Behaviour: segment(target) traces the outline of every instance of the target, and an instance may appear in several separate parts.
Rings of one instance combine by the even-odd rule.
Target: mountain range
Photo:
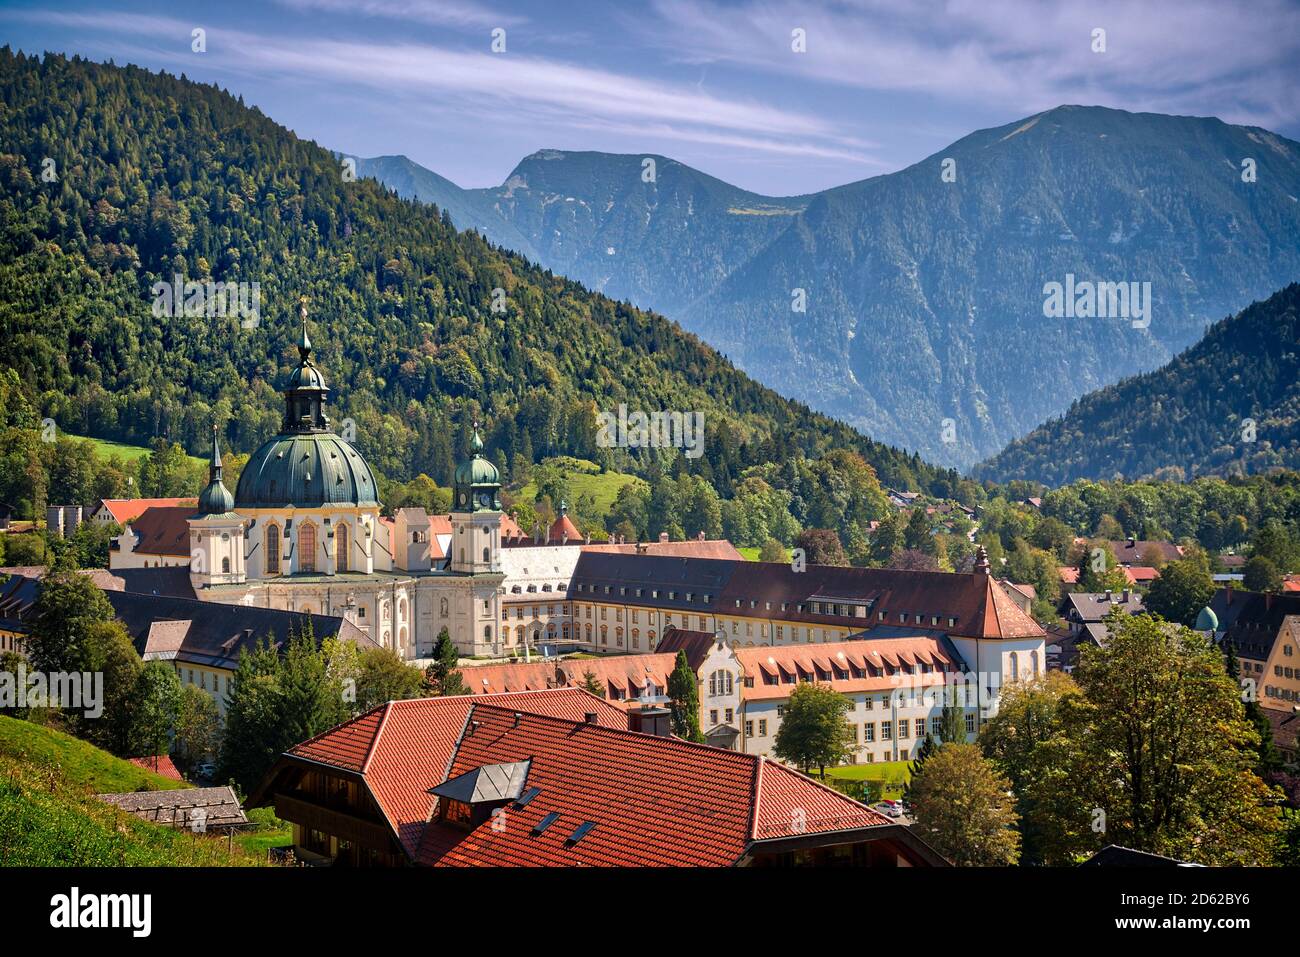
[[[525,158],[498,188],[463,189],[404,157],[358,158],[358,173],[446,210],[454,223],[612,297],[660,311],[709,342],[760,381],[881,439],[950,466],[970,467],[1069,407],[1076,397],[1160,365],[1197,340],[1212,322],[1300,278],[1300,144],[1260,128],[1229,125],[1217,119],[1132,113],[1099,107],[1063,106],[998,128],[975,132],[907,169],[805,196],[778,198],[750,193],[663,156],[541,150]],[[1150,283],[1150,318],[1046,317],[1046,286],[1074,282]]]
[[[1046,423],[975,469],[975,476],[999,482],[1024,477],[1059,485],[1082,478],[1130,480],[1149,476],[1187,478],[1208,474],[1240,474],[1280,467],[1300,470],[1300,284],[1294,284],[1214,325],[1201,341],[1158,370],[1122,381],[1077,400],[1064,416]]]
[[[566,453],[650,472],[657,456],[602,444],[596,428],[600,410],[700,412],[707,426],[704,455],[686,464],[726,491],[746,467],[857,450],[891,486],[948,489],[958,476],[876,442],[753,381],[703,342],[661,316],[610,299],[451,226],[450,213],[399,198],[372,180],[351,178],[335,157],[219,88],[165,74],[49,54],[31,57],[0,46],[0,366],[29,403],[67,432],[143,444],[163,435],[195,452],[207,448],[216,421],[228,448],[248,452],[277,431],[284,407],[278,391],[298,362],[299,299],[308,299],[315,360],[334,389],[329,413],[385,477],[405,480],[424,473],[447,485],[456,462],[469,453],[475,419],[499,468]],[[211,286],[241,286],[258,305],[252,316],[232,313]],[[200,302],[192,311],[190,288],[163,303],[158,295],[180,281],[194,285]]]

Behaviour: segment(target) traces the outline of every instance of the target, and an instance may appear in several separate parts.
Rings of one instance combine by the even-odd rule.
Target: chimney
[[[1113,594],[1112,590],[1108,588],[1104,595],[1105,600],[1109,602],[1113,600]]]
[[[598,716],[596,712],[586,712],[584,715],[584,719],[585,723],[593,725],[598,724]]]
[[[1136,540],[1134,536],[1129,536],[1127,540],[1127,548],[1135,548]]]
[[[517,711],[513,715],[513,726],[518,727],[521,721],[522,717],[522,713]]]
[[[1233,598],[1233,583],[1230,578],[1226,583],[1225,602],[1227,605],[1231,605]]]
[[[990,574],[990,564],[986,549],[982,545],[977,548],[974,570],[976,574],[981,574],[986,576]]]
[[[659,536],[659,543],[665,543],[669,541],[669,536],[667,532],[661,532]]]
[[[1121,602],[1124,603],[1128,602],[1130,598],[1131,592],[1129,588],[1125,588],[1122,593]]]

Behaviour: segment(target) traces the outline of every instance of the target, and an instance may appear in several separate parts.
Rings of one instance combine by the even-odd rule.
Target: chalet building
[[[754,756],[626,730],[624,713],[578,688],[389,703],[293,748],[281,757],[248,801],[248,807],[274,806],[277,816],[293,823],[295,849],[304,860],[360,866],[790,866],[807,864],[873,866],[942,866],[947,862],[907,828],[787,768]]]

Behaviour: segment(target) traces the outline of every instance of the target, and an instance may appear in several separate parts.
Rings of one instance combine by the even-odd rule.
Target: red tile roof
[[[571,542],[577,543],[581,541],[582,537],[581,533],[566,513],[562,513],[552,524],[548,531],[548,541],[553,543],[558,542],[566,543]]]
[[[901,676],[917,687],[944,685],[945,673],[964,669],[963,661],[945,640],[927,634],[912,637],[884,638],[770,647],[737,647],[735,652],[746,677],[754,679],[753,687],[745,687],[743,694],[746,700],[770,700],[787,698],[805,675],[842,693],[889,691],[899,687]],[[921,664],[932,666],[929,674],[922,673]],[[903,674],[903,667],[913,668],[914,675]],[[840,669],[843,677],[835,677],[835,668]],[[765,676],[776,679],[776,683],[769,683]],[[852,673],[856,667],[859,677]]]
[[[183,506],[152,506],[146,509],[136,518],[131,527],[138,537],[134,551],[138,553],[182,557],[190,557],[188,519],[194,516],[196,506],[192,504]]]
[[[1124,566],[1123,570],[1127,579],[1131,584],[1148,583],[1160,577],[1160,573],[1156,568],[1148,566]]]
[[[128,759],[132,765],[149,770],[172,780],[184,782],[184,778],[174,764],[170,756],[166,755],[156,756],[137,757]]]
[[[602,725],[625,728],[627,720],[625,713],[578,687],[477,697],[464,696],[391,701],[290,749],[287,755],[361,774],[392,829],[408,852],[414,854],[434,799],[426,790],[443,781],[456,743],[471,707],[476,701],[496,704],[507,709],[564,717],[580,722],[592,711]]]
[[[675,664],[675,652],[605,656],[593,658],[466,666],[461,669],[467,688],[476,695],[566,687],[585,687],[585,674],[590,671],[606,690],[606,697],[626,698],[639,696],[648,678],[662,691]]]
[[[105,509],[111,514],[113,521],[123,525],[133,521],[142,515],[147,509],[156,507],[197,506],[197,498],[142,498],[140,499],[103,499],[96,510]]]
[[[429,825],[419,846],[418,863],[436,866],[727,866],[737,863],[753,840],[890,825],[884,816],[795,772],[752,755],[551,717],[525,715],[517,721],[510,710],[476,704],[456,749],[447,779],[486,765],[530,760],[526,785],[541,792],[523,808],[507,804],[503,814],[467,832],[436,822]],[[541,835],[533,832],[540,819],[554,812],[560,817]],[[578,842],[569,839],[584,821],[596,826]]]

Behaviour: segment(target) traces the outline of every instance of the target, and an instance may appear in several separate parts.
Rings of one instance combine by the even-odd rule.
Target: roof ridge
[[[596,732],[641,739],[662,741],[668,744],[691,749],[703,749],[720,756],[725,756],[724,760],[754,760],[758,756],[715,747],[711,745],[693,742],[674,736],[665,736],[596,724],[550,715],[522,712],[524,718],[535,719],[569,725],[575,728],[586,728]],[[515,713],[515,709],[475,701],[472,710],[481,709],[511,715]]]
[[[391,709],[392,701],[382,705],[383,711],[374,735],[371,739],[367,752],[361,763],[360,774],[364,777],[377,750],[380,739],[384,732]]]
[[[762,797],[762,789],[763,773],[767,762],[765,757],[759,755],[755,764],[753,775],[753,789],[750,813],[749,837],[751,841],[757,839],[758,827]]]
[[[374,713],[378,709],[386,707],[386,705],[378,705],[311,737],[295,744],[283,753],[294,754],[298,749],[315,742],[344,728],[351,726]]]

